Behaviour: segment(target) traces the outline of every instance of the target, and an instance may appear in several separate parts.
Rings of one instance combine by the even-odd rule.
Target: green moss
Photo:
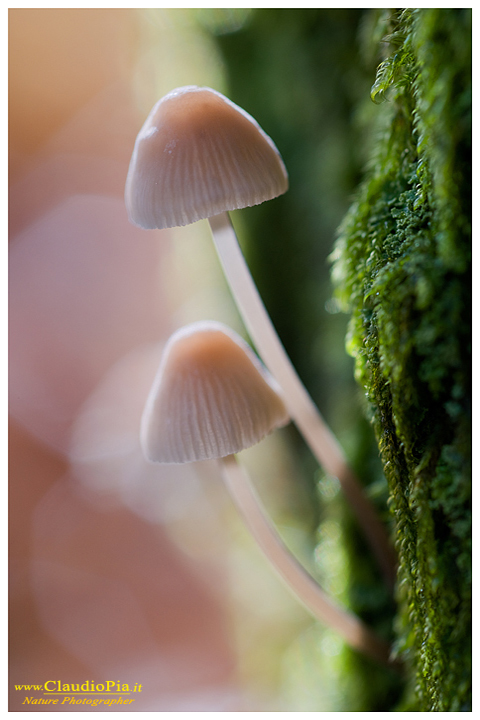
[[[412,671],[411,692],[402,709],[413,711],[456,711],[470,708],[471,507],[470,474],[470,316],[471,112],[471,12],[467,9],[424,9],[399,11],[388,19],[388,55],[380,66],[372,92],[378,112],[374,147],[366,178],[342,226],[336,248],[333,274],[339,302],[351,313],[347,347],[355,359],[355,374],[367,397],[388,484],[400,564],[398,590],[397,646]]]

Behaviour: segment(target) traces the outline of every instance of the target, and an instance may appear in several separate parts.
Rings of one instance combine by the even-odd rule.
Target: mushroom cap
[[[220,93],[207,87],[187,86],[172,91],[157,102],[137,136],[126,182],[125,201],[130,222],[145,229],[166,228],[184,225],[228,211],[262,203],[286,192],[288,188],[287,172],[276,146],[251,116]]]
[[[183,463],[223,457],[238,452],[255,444],[274,429],[286,425],[290,419],[276,384],[249,347],[238,335],[224,325],[214,322],[199,322],[182,328],[171,336],[165,348],[159,370],[146,404],[141,423],[141,444],[146,457],[151,461],[162,463]]]

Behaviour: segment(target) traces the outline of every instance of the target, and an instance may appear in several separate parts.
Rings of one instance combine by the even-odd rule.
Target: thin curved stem
[[[381,640],[358,618],[341,607],[332,600],[289,551],[268,519],[247,473],[237,462],[235,456],[231,455],[219,461],[224,480],[232,498],[261,549],[288,586],[307,609],[320,621],[337,631],[350,646],[384,664],[390,664],[390,647]]]
[[[264,363],[279,384],[284,394],[284,400],[291,416],[316,458],[326,472],[338,478],[347,499],[354,511],[376,558],[389,587],[393,587],[396,573],[396,559],[386,531],[358,480],[348,464],[342,449],[334,435],[325,422],[297,374],[278,336],[252,278],[240,248],[228,214],[225,212],[209,219],[215,246],[226,277],[245,325]]]

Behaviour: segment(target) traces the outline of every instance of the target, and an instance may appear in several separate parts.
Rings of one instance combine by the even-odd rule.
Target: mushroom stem
[[[233,454],[219,461],[222,475],[233,500],[262,551],[288,586],[309,611],[323,623],[337,631],[350,646],[383,664],[391,663],[389,646],[375,635],[359,618],[343,609],[332,600],[291,554],[269,521],[247,473],[243,467],[239,465]]]
[[[394,585],[396,573],[396,559],[386,531],[379,519],[374,508],[366,496],[356,476],[348,465],[343,451],[334,435],[325,422],[297,374],[279,338],[258,292],[242,253],[228,213],[224,212],[208,219],[218,255],[238,308],[247,329],[264,363],[283,391],[285,403],[292,418],[313,453],[326,472],[338,478],[347,500],[353,509],[376,558],[385,580],[391,589]]]

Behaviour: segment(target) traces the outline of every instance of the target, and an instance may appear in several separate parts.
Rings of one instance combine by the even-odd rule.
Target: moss
[[[388,39],[387,56],[381,64],[371,93],[378,109],[373,150],[366,176],[342,225],[334,255],[333,275],[339,303],[351,314],[347,346],[355,361],[355,375],[366,395],[388,484],[400,565],[398,587],[397,648],[413,672],[410,692],[401,709],[416,711],[457,711],[470,709],[471,571],[470,391],[471,303],[470,248],[471,224],[471,13],[469,9],[425,9],[398,11],[388,18],[380,16]]]

